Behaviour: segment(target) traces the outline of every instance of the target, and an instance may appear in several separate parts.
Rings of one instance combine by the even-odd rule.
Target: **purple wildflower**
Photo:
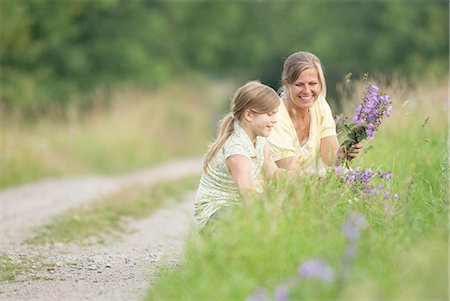
[[[379,97],[379,101],[383,103],[388,103],[390,102],[390,98],[389,95],[382,95]],[[389,107],[388,108],[389,110]],[[392,107],[391,108],[392,110]]]
[[[385,173],[385,176],[386,180],[390,181],[388,180],[390,180],[392,175],[391,172],[390,173],[389,171]]]
[[[366,130],[366,133],[368,137],[373,138],[374,136],[374,132],[375,128],[373,124],[369,124]]]
[[[356,257],[357,253],[357,248],[355,244],[351,244],[347,245],[347,246],[345,250],[345,255],[347,258],[351,258]]]
[[[395,192],[393,196],[394,200],[397,200],[398,198],[398,194],[396,193]]]
[[[353,118],[353,123],[347,123],[347,118],[345,117],[337,116],[335,120],[336,122],[336,127],[339,135],[344,129],[347,135],[347,139],[341,144],[342,149],[347,153],[351,153],[354,145],[367,138],[374,138],[376,132],[381,124],[382,119],[391,115],[392,106],[391,103],[390,96],[385,94],[379,94],[379,88],[374,85],[369,85],[366,90],[362,104],[358,105],[355,110],[355,114]],[[345,157],[343,160],[348,167],[352,158],[351,158]]]
[[[389,199],[390,195],[390,192],[388,191],[387,190],[384,194],[384,199]]]
[[[393,107],[392,106],[388,106],[390,107],[387,107],[386,112],[386,116],[389,117],[390,117],[391,113]]]
[[[353,121],[358,123],[361,122],[362,122],[361,116],[362,110],[362,106],[360,103],[360,106],[359,104],[355,110],[356,114]]]
[[[356,108],[355,113],[353,120],[357,125],[361,125],[366,126],[366,133],[367,137],[372,138],[374,137],[374,133],[377,129],[380,124],[383,117],[385,116],[389,117],[391,113],[392,108],[390,99],[390,95],[378,95],[379,87],[372,85],[368,87],[363,103]]]
[[[366,222],[364,218],[361,214],[356,213],[352,213],[346,220],[342,226],[342,230],[343,232],[350,241],[355,241],[359,240],[361,232],[365,226]]]
[[[341,181],[346,183],[355,193],[364,193],[368,199],[372,199],[372,198],[385,193],[386,183],[392,176],[391,172],[374,171],[370,168],[366,169],[360,169],[358,166],[354,169],[347,168],[342,165],[335,168],[335,172]]]
[[[289,299],[289,287],[285,284],[279,284],[275,289],[274,296],[276,301],[288,301]]]
[[[322,259],[313,259],[305,262],[300,266],[299,271],[300,276],[306,278],[318,278],[324,282],[329,283],[333,281],[335,273],[333,269],[328,266]]]
[[[342,115],[336,115],[334,119],[336,124],[337,128],[340,128],[344,126],[349,123],[349,119],[348,117],[341,114]]]
[[[270,298],[266,289],[264,288],[259,288],[246,298],[246,301],[270,301]]]

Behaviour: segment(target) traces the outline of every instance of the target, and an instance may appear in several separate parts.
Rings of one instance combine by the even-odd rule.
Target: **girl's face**
[[[252,131],[255,136],[259,136],[268,137],[270,134],[272,129],[277,121],[277,118],[278,108],[277,108],[272,111],[268,113],[259,113],[251,112],[252,116],[252,120],[250,124]]]
[[[301,110],[307,110],[314,104],[318,97],[322,89],[322,85],[320,80],[318,71],[314,68],[309,68],[300,73],[296,81],[292,84],[287,84],[289,91],[291,100],[295,106],[297,108]]]

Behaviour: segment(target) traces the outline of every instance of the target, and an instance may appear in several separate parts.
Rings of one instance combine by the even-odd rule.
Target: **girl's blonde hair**
[[[279,106],[280,102],[279,96],[277,94],[273,89],[257,81],[250,81],[238,89],[235,93],[232,99],[230,112],[222,118],[219,122],[218,132],[216,140],[211,144],[204,160],[203,167],[205,172],[208,166],[208,165],[226,141],[234,131],[234,120],[241,121],[244,112],[248,109],[258,114],[270,113]]]
[[[321,96],[326,97],[326,84],[324,75],[321,63],[317,56],[311,53],[303,51],[299,51],[292,54],[285,60],[283,67],[282,76],[281,80],[282,84],[281,94],[283,98],[285,97],[289,97],[289,95],[285,95],[289,92],[285,90],[284,86],[287,82],[287,84],[293,84],[298,78],[300,74],[306,69],[315,68],[318,72],[321,83],[322,89],[320,93]]]

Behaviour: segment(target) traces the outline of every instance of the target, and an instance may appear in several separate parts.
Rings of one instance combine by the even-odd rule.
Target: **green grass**
[[[50,108],[47,115],[30,123],[17,115],[0,109],[0,189],[47,177],[78,175],[90,173],[116,174],[147,167],[163,161],[186,157],[201,156],[205,150],[208,142],[215,131],[215,123],[222,108],[232,94],[233,84],[225,82],[205,84],[197,80],[186,84],[175,83],[162,90],[154,90],[131,87],[114,89],[112,93],[105,96],[99,91],[98,102],[109,104],[82,114],[76,109],[69,109],[64,113],[68,118],[61,118],[61,112],[52,112]]]
[[[14,258],[6,254],[0,254],[0,282],[13,282],[24,281],[32,279],[39,279],[40,277],[35,275],[44,269],[52,267],[55,265],[48,263],[44,263],[40,257],[21,256]]]
[[[399,90],[394,86],[387,89],[395,101],[393,115],[386,120],[374,140],[365,143],[366,152],[353,162],[353,166],[393,171],[393,176],[387,187],[390,191],[398,193],[398,199],[391,198],[386,201],[382,195],[368,198],[363,194],[354,192],[331,173],[321,180],[314,177],[279,179],[269,184],[268,193],[246,210],[239,211],[217,223],[208,232],[199,235],[194,229],[186,247],[185,259],[178,268],[166,270],[156,284],[150,287],[146,300],[243,300],[255,293],[265,291],[270,300],[277,300],[274,295],[280,285],[289,283],[289,300],[448,300],[448,186],[449,182],[447,145],[448,133],[446,84],[430,90],[422,89]],[[316,278],[299,277],[298,269],[305,261],[321,258],[336,273],[332,282],[328,283]],[[341,228],[352,212],[362,215],[366,222],[359,239],[354,243],[347,239]],[[354,257],[346,255],[346,249],[353,244],[357,250]],[[426,117],[430,117],[426,125],[422,126]],[[408,99],[410,104],[401,106]],[[253,300],[267,300],[261,297]]]
[[[35,230],[36,235],[27,241],[27,243],[34,244],[55,243],[59,242],[64,243],[72,242],[81,243],[103,242],[105,238],[117,233],[123,233],[126,229],[126,221],[133,219],[142,218],[149,215],[155,210],[166,204],[170,200],[179,200],[186,192],[194,190],[198,182],[198,176],[194,177],[188,177],[177,181],[157,184],[145,188],[141,187],[133,187],[125,190],[113,196],[98,200],[74,209],[56,218],[50,223]]]

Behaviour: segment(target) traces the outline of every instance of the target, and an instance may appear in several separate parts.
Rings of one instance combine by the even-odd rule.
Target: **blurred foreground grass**
[[[115,90],[110,96],[98,95],[99,101],[106,101],[111,106],[94,109],[82,116],[74,109],[67,112],[68,119],[64,121],[58,116],[50,114],[30,124],[21,119],[0,110],[0,188],[16,185],[45,177],[94,173],[120,173],[136,169],[141,169],[162,161],[170,159],[203,155],[208,142],[214,134],[216,124],[224,104],[228,104],[233,92],[232,84],[228,82],[207,82],[196,79],[184,84],[176,83],[161,90],[155,91],[129,87]]]
[[[408,87],[400,83],[391,83],[379,89],[391,95],[395,105],[392,116],[385,120],[374,140],[365,142],[365,153],[353,162],[353,166],[393,172],[387,188],[393,193],[386,199],[383,194],[368,197],[351,189],[332,172],[322,179],[313,177],[295,178],[280,178],[269,185],[268,193],[246,210],[237,211],[214,226],[210,231],[200,236],[194,229],[187,245],[184,261],[175,269],[166,269],[158,282],[149,289],[146,300],[448,300],[448,209],[449,201],[448,120],[447,83]],[[398,198],[393,197],[394,192],[398,194]],[[354,98],[361,99],[358,93]]]

